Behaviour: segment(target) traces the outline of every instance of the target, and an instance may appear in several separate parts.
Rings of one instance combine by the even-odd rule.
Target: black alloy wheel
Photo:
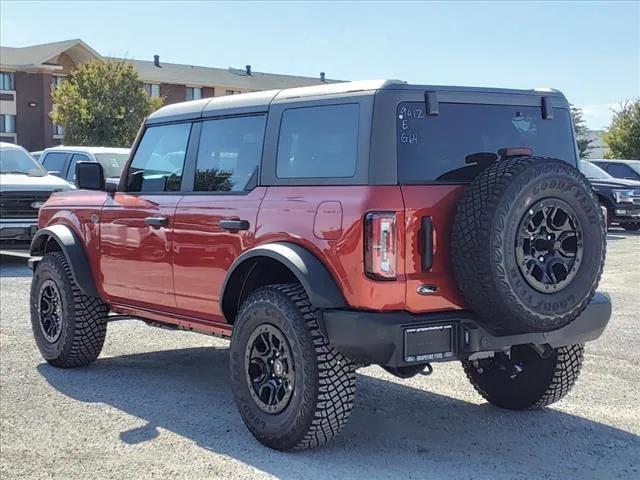
[[[543,199],[530,207],[521,220],[518,232],[516,251],[518,266],[524,278],[532,287],[541,292],[546,293],[557,292],[569,285],[576,275],[583,255],[583,233],[575,212],[572,207],[561,199]]]
[[[39,294],[38,309],[39,326],[45,339],[50,343],[55,343],[60,337],[62,330],[63,321],[62,306],[62,302],[60,292],[57,286],[53,280],[46,280],[41,286]]]
[[[281,330],[270,324],[264,324],[255,329],[247,343],[245,354],[246,375],[251,395],[258,407],[266,413],[277,414],[286,408],[293,393],[295,378],[295,370],[293,356],[288,342]]]

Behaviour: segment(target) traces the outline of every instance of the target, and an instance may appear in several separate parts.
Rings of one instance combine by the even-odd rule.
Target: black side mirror
[[[96,190],[105,190],[105,181],[103,168],[101,164],[97,162],[91,162],[84,161],[76,163],[76,183],[79,189]]]

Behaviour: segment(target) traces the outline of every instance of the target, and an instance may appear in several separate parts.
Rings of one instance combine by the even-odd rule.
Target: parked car
[[[631,231],[636,231],[640,230],[640,181],[631,180],[619,178],[615,178],[605,171],[590,161],[581,160],[581,170],[589,180],[593,186],[600,204],[607,209],[607,218],[608,224],[616,223],[625,229]]]
[[[58,146],[42,150],[39,160],[49,173],[65,179],[73,185],[75,185],[75,166],[78,161],[87,161],[98,162],[102,165],[105,177],[110,181],[116,184],[121,174],[129,155],[130,149],[126,148]]]
[[[640,181],[640,160],[603,159],[592,159],[591,162],[605,171],[615,178],[627,179]]]
[[[151,325],[229,337],[231,386],[239,412],[251,433],[266,446],[282,450],[303,449],[324,444],[344,426],[353,405],[357,367],[376,363],[400,378],[431,372],[436,362],[460,361],[472,385],[489,402],[508,409],[541,408],[565,397],[579,375],[585,343],[600,336],[611,317],[610,297],[596,291],[604,262],[606,233],[601,211],[588,180],[580,173],[568,101],[558,91],[510,90],[410,85],[396,80],[334,84],[198,100],[164,107],[148,116],[116,192],[107,192],[101,163],[78,163],[78,185],[82,190],[50,199],[40,212],[40,230],[32,244],[31,321],[38,349],[50,364],[64,368],[85,365],[97,359],[103,345],[111,312],[138,318]]]
[[[70,189],[69,184],[63,180],[48,174],[40,164],[32,158],[26,150],[15,144],[0,142],[0,241],[4,244],[31,240],[37,229],[37,218],[40,207],[49,197],[54,192],[62,192]]]

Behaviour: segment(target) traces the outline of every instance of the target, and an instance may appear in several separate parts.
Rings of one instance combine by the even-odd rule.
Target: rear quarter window
[[[541,107],[444,103],[439,104],[439,115],[427,115],[424,102],[405,102],[398,105],[396,123],[398,166],[398,178],[401,184],[422,183],[468,183],[496,159],[500,149],[511,147],[529,147],[535,156],[554,157],[576,165],[576,160],[573,132],[569,112],[563,108],[554,108],[553,119],[542,119]],[[484,153],[490,155],[474,155]]]
[[[283,112],[280,129],[276,165],[276,177],[281,178],[349,178],[355,176],[358,151],[359,104],[341,104],[287,109]]]

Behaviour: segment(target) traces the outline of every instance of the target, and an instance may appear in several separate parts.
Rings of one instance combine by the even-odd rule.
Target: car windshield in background
[[[593,178],[591,179],[600,178],[613,178],[611,175],[599,167],[588,161],[580,161],[581,168],[580,169],[584,175],[588,178]]]
[[[640,161],[631,161],[626,164],[638,174],[640,175]]]
[[[438,115],[427,115],[424,102],[405,102],[398,105],[396,123],[398,159],[398,177],[401,184],[438,182],[447,183],[468,183],[491,163],[497,160],[499,150],[505,148],[528,147],[534,156],[553,157],[575,164],[576,160],[573,132],[568,109],[554,108],[552,119],[542,119],[541,107],[440,103]]]
[[[46,172],[29,154],[22,150],[14,148],[2,148],[0,151],[0,173],[5,174],[34,174],[39,175],[46,174]]]
[[[120,177],[128,157],[128,153],[95,153],[94,155],[97,161],[103,166],[105,178]]]

